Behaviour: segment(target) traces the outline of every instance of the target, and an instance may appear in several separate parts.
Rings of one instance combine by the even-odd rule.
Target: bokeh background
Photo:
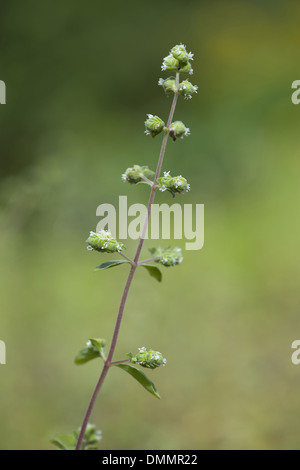
[[[162,60],[174,44],[182,42],[195,54],[193,82],[199,86],[198,94],[190,101],[180,100],[175,115],[191,129],[191,137],[168,145],[164,169],[186,176],[193,190],[175,202],[205,204],[205,246],[201,251],[185,252],[183,266],[165,270],[161,285],[142,271],[136,276],[129,297],[115,360],[143,345],[160,350],[168,358],[168,366],[148,373],[163,398],[158,401],[117,368],[109,373],[91,420],[103,431],[101,449],[300,449],[300,368],[291,363],[291,342],[300,338],[299,195],[299,130],[300,108],[291,103],[291,83],[300,78],[299,61],[300,33],[299,27],[300,7],[298,0],[130,1],[16,1],[0,0],[0,78],[7,84],[7,104],[0,107],[1,189],[0,221],[1,293],[0,338],[7,346],[7,364],[0,366],[0,449],[53,449],[52,437],[79,428],[99,372],[99,362],[80,367],[74,365],[74,357],[90,336],[111,339],[117,309],[127,274],[127,267],[95,273],[93,268],[105,258],[86,251],[85,241],[90,230],[97,228],[96,207],[103,202],[117,204],[119,195],[127,195],[129,202],[148,202],[148,187],[132,187],[121,182],[121,173],[134,163],[155,166],[161,141],[144,136],[144,121],[147,112],[167,117],[171,101],[157,85]],[[157,202],[174,202],[166,193],[159,195]],[[135,242],[127,242],[127,253],[134,254]]]

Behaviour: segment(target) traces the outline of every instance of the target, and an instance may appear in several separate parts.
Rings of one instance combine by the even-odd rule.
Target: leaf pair
[[[103,339],[90,338],[86,344],[86,347],[79,352],[75,358],[75,362],[78,366],[86,363],[92,360],[97,358],[101,358],[106,361],[105,351],[105,347],[106,341]],[[129,374],[136,380],[148,391],[156,397],[161,398],[154,384],[144,373],[144,372],[129,364],[125,363],[115,363],[111,364],[125,371]]]
[[[153,277],[159,282],[163,281],[162,280],[162,274],[160,270],[155,266],[147,264],[141,264],[140,266],[144,267],[152,277]],[[108,261],[103,263],[95,268],[95,271],[108,269],[125,263],[130,264],[130,262],[125,260],[111,260],[113,261]]]

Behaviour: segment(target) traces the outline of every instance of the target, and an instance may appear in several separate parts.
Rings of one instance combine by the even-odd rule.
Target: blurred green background
[[[110,258],[87,252],[85,241],[90,230],[97,228],[96,207],[103,202],[117,204],[119,195],[128,195],[129,203],[148,201],[148,188],[123,185],[120,176],[133,163],[155,167],[161,141],[144,136],[145,113],[157,114],[166,120],[171,102],[157,85],[163,58],[174,44],[182,42],[195,54],[193,83],[199,86],[198,94],[189,102],[180,99],[175,116],[191,128],[191,137],[169,144],[163,169],[186,176],[193,191],[174,202],[205,204],[205,246],[201,251],[185,252],[183,266],[165,271],[162,285],[139,271],[130,292],[115,359],[144,345],[161,351],[168,360],[168,367],[149,372],[163,398],[158,401],[120,370],[110,371],[91,419],[103,432],[101,449],[300,449],[300,368],[291,364],[291,342],[300,338],[299,195],[299,130],[300,108],[291,103],[291,83],[300,78],[299,61],[300,32],[299,28],[300,8],[299,0],[156,1],[98,1],[0,0],[0,78],[7,84],[7,104],[0,107],[1,184],[0,193],[0,223],[1,295],[0,338],[7,346],[7,364],[0,366],[0,449],[55,449],[49,441],[57,434],[79,428],[99,372],[99,362],[76,368],[74,358],[90,336],[111,339],[117,309],[127,275],[127,267],[95,273],[94,266]],[[170,194],[160,194],[157,201],[173,202]],[[134,254],[136,242],[127,242],[128,254]]]

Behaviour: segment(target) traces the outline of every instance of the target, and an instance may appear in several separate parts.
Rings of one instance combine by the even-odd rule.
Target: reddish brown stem
[[[126,302],[131,284],[137,267],[138,267],[139,258],[143,245],[151,213],[152,206],[155,196],[157,181],[161,171],[171,124],[173,119],[178,97],[179,77],[179,71],[176,74],[176,92],[175,92],[165,132],[162,143],[159,157],[156,172],[149,199],[146,216],[141,236],[137,248],[136,252],[123,292],[120,304],[111,344],[107,358],[105,362],[99,379],[97,383],[91,399],[81,427],[81,431],[76,446],[76,450],[81,450],[83,440],[86,429],[92,412],[98,395],[108,371],[109,368],[112,364],[112,360],[117,342]]]

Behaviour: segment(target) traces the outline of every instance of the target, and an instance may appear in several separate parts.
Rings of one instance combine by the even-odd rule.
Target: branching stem
[[[139,266],[150,262],[154,262],[157,261],[161,259],[161,256],[156,256],[158,257],[155,257],[148,259],[140,261],[136,264]]]
[[[157,182],[160,175],[165,153],[170,128],[174,115],[178,97],[179,79],[179,71],[176,74],[176,91],[174,94],[173,100],[166,128],[162,143],[154,180],[152,185],[145,219],[141,236],[137,248],[135,256],[133,261],[123,255],[131,264],[131,268],[125,285],[120,304],[111,344],[107,358],[105,362],[99,379],[97,383],[84,418],[81,428],[81,431],[76,446],[76,450],[81,450],[84,436],[86,429],[98,395],[107,374],[109,367],[113,364],[112,360],[117,342],[126,302],[132,281],[139,262],[139,259],[148,227],[153,202],[155,197]]]
[[[134,265],[134,261],[128,257],[122,252],[120,250],[119,254],[124,258],[131,264]]]

